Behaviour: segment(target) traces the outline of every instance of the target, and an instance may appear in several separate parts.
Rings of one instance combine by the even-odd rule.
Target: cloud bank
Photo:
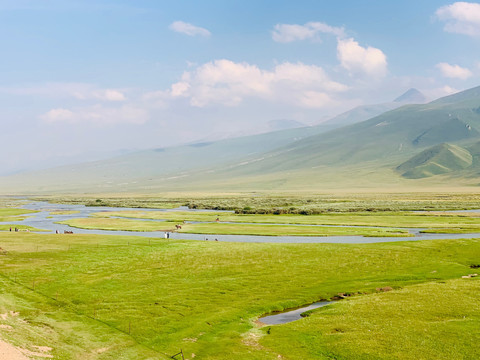
[[[461,67],[458,65],[452,65],[443,62],[436,65],[436,66],[440,71],[444,77],[453,78],[464,80],[472,76],[473,75],[471,71],[469,69]]]
[[[183,74],[181,81],[173,84],[168,92],[172,98],[189,98],[190,104],[196,107],[203,107],[213,104],[220,104],[226,106],[236,106],[248,98],[257,98],[273,102],[278,101],[302,107],[324,107],[333,101],[331,95],[349,89],[346,85],[330,80],[324,70],[319,66],[285,62],[276,66],[271,70],[264,70],[256,66],[244,62],[238,63],[224,59],[220,59],[198,66],[194,71],[188,71]]]
[[[462,34],[476,37],[480,35],[480,3],[456,2],[450,5],[440,7],[435,14],[439,20],[447,22],[445,23],[444,30],[448,32]]]

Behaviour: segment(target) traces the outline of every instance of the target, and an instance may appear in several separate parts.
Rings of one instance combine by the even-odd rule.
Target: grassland
[[[125,219],[90,217],[88,218],[80,218],[67,220],[58,222],[60,224],[65,224],[72,227],[88,229],[113,230],[140,231],[138,232],[153,231],[173,231],[175,228],[175,224],[171,222],[159,222],[136,220]]]
[[[290,359],[425,359],[477,359],[480,355],[480,347],[478,343],[480,336],[480,308],[478,304],[480,281],[476,280],[455,279],[415,285],[396,291],[369,296],[357,297],[311,313],[304,321],[262,329],[262,337],[259,343],[263,346],[294,354]]]
[[[280,356],[287,359],[371,358],[388,359],[392,356],[386,349],[396,341],[395,353],[406,359],[418,357],[419,343],[426,358],[434,359],[441,349],[452,358],[477,358],[480,350],[473,341],[480,327],[478,299],[478,279],[459,279],[475,270],[470,267],[480,262],[480,239],[366,244],[362,245],[327,244],[254,244],[161,240],[134,237],[11,233],[0,233],[0,246],[8,252],[0,257],[0,312],[18,311],[20,315],[0,321],[12,328],[1,335],[16,345],[27,347],[31,344],[52,347],[51,355],[64,359],[130,359],[167,358],[182,349],[187,358],[216,359],[276,359]],[[293,324],[259,329],[252,322],[262,314],[329,298],[339,293],[358,294],[314,313],[309,317]],[[388,286],[395,289],[388,293],[377,293],[376,289]],[[402,331],[401,342],[395,337]],[[455,341],[449,338],[454,329]],[[342,330],[330,335],[332,329]]]
[[[93,216],[100,217],[118,217],[174,221],[179,222],[187,221],[214,222],[218,218],[220,222],[249,223],[278,224],[327,225],[375,226],[384,227],[389,227],[393,225],[400,227],[410,228],[435,227],[444,227],[453,226],[460,227],[464,226],[474,227],[480,224],[479,214],[475,213],[454,213],[450,212],[446,213],[437,212],[433,213],[426,212],[422,213],[408,212],[390,212],[372,213],[368,212],[360,213],[335,213],[305,216],[303,215],[252,215],[228,213],[172,211],[167,212],[159,211],[138,212],[134,211],[120,211],[118,212],[108,212],[94,213]]]
[[[20,231],[34,231],[36,232],[47,231],[49,230],[40,229],[30,226],[26,225],[12,224],[0,224],[0,231],[14,231],[15,227],[16,228]]]
[[[410,236],[407,230],[391,228],[346,227],[331,227],[292,225],[282,225],[231,223],[223,223],[211,222],[207,223],[183,224],[181,229],[176,230],[174,221],[162,222],[148,221],[102,217],[91,217],[66,220],[58,223],[68,225],[72,227],[88,229],[113,230],[138,231],[177,231],[181,233],[217,234],[230,235],[254,235],[277,236],[283,235],[290,236],[322,236],[345,235],[361,235],[374,237],[383,236]]]
[[[387,237],[391,236],[400,237],[412,236],[405,230],[390,228],[345,227],[300,226],[290,225],[246,224],[224,223],[201,223],[197,224],[184,224],[178,232],[183,233],[217,234],[232,235],[255,235],[278,236],[282,235],[287,236],[312,236],[361,235],[369,237]]]
[[[480,233],[480,218],[478,213],[462,212],[458,213],[450,212],[393,212],[335,213],[305,216],[288,214],[277,215],[267,214],[238,214],[225,212],[149,211],[115,211],[96,213],[92,214],[93,218],[73,219],[61,222],[70,226],[91,229],[143,231],[153,231],[157,230],[168,231],[175,229],[175,224],[182,224],[181,232],[210,234],[287,235],[323,236],[336,235],[395,236],[408,236],[406,229],[412,228],[423,229],[422,232],[439,233]],[[140,221],[141,219],[154,220],[167,220],[164,222]],[[313,226],[308,225],[325,225],[325,227]],[[201,222],[183,224],[185,222]]]
[[[80,211],[72,210],[64,210],[62,211],[49,211],[50,215],[68,215],[80,213]]]
[[[172,208],[182,206],[187,206],[192,209],[205,209],[228,210],[248,214],[299,214],[306,215],[336,212],[371,212],[390,211],[453,210],[480,209],[480,195],[473,187],[432,189],[421,187],[414,191],[400,193],[386,189],[372,191],[367,189],[363,192],[354,193],[342,191],[331,191],[327,193],[304,191],[273,193],[267,191],[259,192],[246,191],[221,194],[217,192],[191,193],[165,193],[161,195],[146,196],[133,193],[125,195],[121,198],[114,194],[74,196],[54,196],[32,197],[33,200],[41,200],[56,203],[94,205],[111,204],[117,207]]]
[[[19,221],[25,220],[24,219],[28,216],[22,216],[20,215],[25,215],[35,213],[38,211],[13,208],[0,208],[0,222]]]

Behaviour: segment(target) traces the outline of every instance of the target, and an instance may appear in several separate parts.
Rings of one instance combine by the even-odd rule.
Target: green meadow
[[[285,213],[307,215],[337,212],[369,212],[425,210],[434,211],[476,209],[480,208],[480,195],[471,187],[460,188],[456,187],[438,187],[424,186],[410,189],[406,187],[403,192],[398,192],[398,187],[390,191],[384,187],[379,194],[377,183],[375,190],[365,189],[362,193],[358,188],[356,194],[348,190],[330,190],[324,193],[305,190],[278,192],[258,191],[228,192],[222,193],[217,190],[209,192],[176,192],[157,194],[148,196],[137,193],[127,193],[120,197],[116,194],[104,194],[49,196],[38,196],[31,199],[42,201],[48,201],[53,203],[82,204],[89,206],[107,206],[141,208],[174,208],[185,205],[191,209],[205,209],[228,210],[248,214],[281,214]]]
[[[275,225],[267,224],[221,223],[213,222],[209,223],[181,224],[182,229],[176,230],[175,225],[180,223],[169,222],[157,222],[137,220],[102,217],[91,217],[85,218],[72,219],[58,222],[73,227],[88,229],[113,230],[142,231],[176,231],[183,233],[217,234],[230,235],[254,235],[277,236],[285,235],[288,236],[322,236],[345,235],[361,235],[374,237],[383,236],[410,236],[408,231],[399,229],[391,228],[345,227],[331,227],[292,225]]]
[[[289,244],[202,242],[111,236],[16,233],[0,233],[0,245],[4,251],[0,257],[0,313],[1,337],[13,344],[34,351],[34,346],[51,346],[49,354],[58,359],[166,359],[182,350],[186,359],[368,359],[413,358],[440,359],[473,359],[479,357],[480,310],[477,299],[480,292],[478,277],[465,279],[461,277],[479,271],[474,268],[480,263],[480,239],[361,244]],[[311,312],[308,317],[289,324],[262,327],[254,321],[264,314],[335,297],[340,293],[347,298]],[[380,287],[393,290],[387,292],[379,291]]]
[[[408,236],[407,228],[421,228],[422,232],[439,233],[480,233],[480,221],[477,213],[459,212],[396,212],[388,211],[376,212],[334,213],[313,215],[283,214],[276,215],[268,214],[241,214],[222,212],[151,211],[106,211],[94,213],[92,217],[66,220],[60,223],[80,228],[112,230],[147,231],[173,231],[179,223],[182,227],[178,232],[214,234],[259,235],[293,235],[316,236],[351,235],[378,236]],[[164,222],[142,221],[143,220],[167,220]],[[314,225],[326,225],[325,227],[313,226]],[[185,222],[202,222],[200,223],[183,223]]]
[[[65,210],[63,211],[49,211],[50,215],[69,215],[78,213],[81,211],[71,210]]]
[[[12,208],[0,208],[0,222],[21,221],[27,218],[25,215],[31,214],[36,212],[37,211]]]

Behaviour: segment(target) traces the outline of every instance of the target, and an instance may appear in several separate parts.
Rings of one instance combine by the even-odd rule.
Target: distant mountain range
[[[362,187],[397,187],[441,185],[477,185],[480,181],[480,86],[429,103],[402,105],[399,101],[420,101],[426,98],[413,88],[395,100],[401,106],[391,110],[384,104],[369,107],[358,108],[316,126],[289,129],[258,135],[138,152],[106,160],[5,177],[0,180],[3,189],[11,189],[21,192],[59,192],[178,191],[258,191],[320,190],[332,188],[352,189]],[[364,121],[362,115],[378,111],[381,107],[388,110]],[[353,114],[357,114],[356,122]]]
[[[362,105],[334,117],[322,123],[323,125],[334,124],[339,127],[349,125],[366,120],[370,119],[383,113],[397,108],[407,104],[422,104],[427,102],[428,100],[426,96],[416,89],[411,88],[391,102],[371,105]]]

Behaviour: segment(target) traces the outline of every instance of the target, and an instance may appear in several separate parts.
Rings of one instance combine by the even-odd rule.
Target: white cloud
[[[94,96],[99,99],[101,100],[112,101],[116,102],[119,101],[125,101],[126,99],[125,95],[121,92],[117,90],[108,89],[97,92],[94,92]]]
[[[332,34],[338,37],[342,37],[346,35],[343,27],[333,27],[324,23],[318,22],[310,22],[303,25],[293,24],[277,24],[272,32],[272,36],[273,40],[277,42],[281,42],[285,43],[299,40],[303,40],[310,39],[319,40],[318,33],[325,33]]]
[[[294,105],[304,107],[322,107],[334,102],[330,95],[349,89],[345,85],[331,80],[321,67],[299,63],[283,63],[278,65],[271,71],[261,69],[254,65],[246,63],[238,63],[223,59],[213,61],[200,66],[193,71],[184,73],[180,82],[173,84],[169,92],[172,98],[188,97],[192,106],[199,107],[204,107],[211,104],[219,104],[227,106],[235,106],[241,103],[245,98],[257,98],[274,102],[288,103]]]
[[[52,109],[50,110],[46,113],[40,116],[41,119],[48,123],[71,121],[74,117],[74,113],[71,111],[67,109],[59,108],[55,108],[57,109]]]
[[[441,71],[441,72],[444,77],[461,79],[464,80],[472,76],[473,75],[471,71],[469,69],[461,67],[458,65],[451,65],[447,63],[440,63],[435,66]]]
[[[379,78],[385,76],[387,72],[387,62],[386,55],[379,49],[371,47],[364,48],[358,44],[359,43],[352,38],[347,39],[339,39],[337,46],[337,55],[342,67],[343,67],[353,74],[360,73]]]
[[[112,125],[121,123],[134,124],[144,124],[149,118],[148,113],[143,109],[129,105],[125,105],[118,108],[104,107],[99,105],[71,110],[61,108],[53,109],[40,116],[40,119],[48,123],[89,123],[102,126],[105,125]]]
[[[73,98],[79,100],[99,100],[109,102],[125,101],[127,99],[123,91],[116,89],[103,89],[96,86],[96,85],[84,83],[47,83],[45,84],[28,86],[11,88],[0,88],[0,92],[24,96],[42,96],[52,98]]]
[[[446,22],[444,29],[447,32],[463,34],[471,36],[480,36],[480,3],[456,2],[455,3],[441,7],[435,13],[439,19]]]
[[[181,21],[174,21],[169,27],[171,30],[191,36],[197,36],[197,35],[205,37],[208,37],[212,34],[207,29],[193,25],[192,24]]]

